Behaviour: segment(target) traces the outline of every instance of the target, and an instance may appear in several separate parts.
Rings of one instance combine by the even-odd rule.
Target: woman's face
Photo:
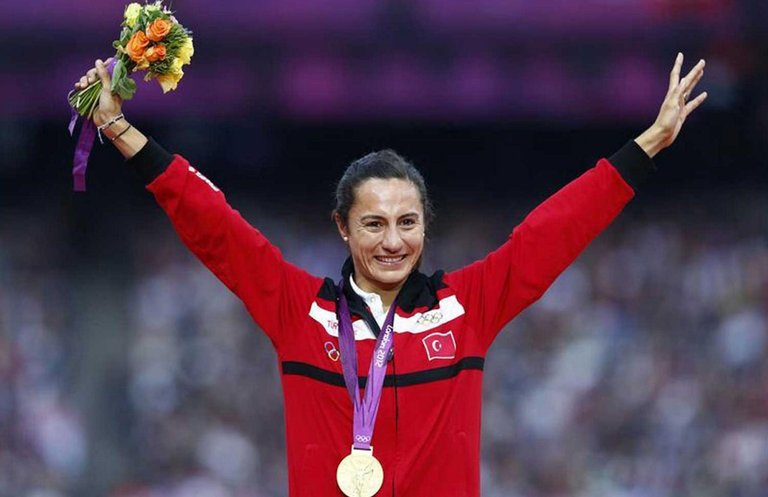
[[[404,282],[420,258],[423,250],[424,240],[424,215],[420,194],[415,185],[407,180],[371,178],[360,184],[355,191],[355,200],[349,212],[347,226],[337,217],[336,221],[341,234],[348,244],[355,268],[355,282],[365,291],[374,292],[378,290],[387,291],[398,289]]]

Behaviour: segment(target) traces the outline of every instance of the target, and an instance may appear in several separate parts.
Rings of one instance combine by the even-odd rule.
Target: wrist
[[[96,126],[102,126],[112,121],[123,113],[119,110],[111,112],[107,112],[101,111],[97,109],[93,114],[93,121]]]
[[[133,157],[138,151],[142,149],[147,142],[146,136],[124,119],[122,119],[103,131],[104,135],[127,160]]]
[[[129,122],[123,118],[118,120],[107,126],[101,130],[101,134],[110,141],[114,141],[114,139],[131,126]]]
[[[651,159],[667,146],[667,134],[658,125],[654,124],[640,135],[634,140]]]

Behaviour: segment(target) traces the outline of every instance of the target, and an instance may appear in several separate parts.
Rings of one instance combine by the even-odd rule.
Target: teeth
[[[396,263],[401,261],[404,260],[405,256],[403,255],[404,256],[390,257],[383,257],[381,256],[377,257],[377,261],[378,260],[385,263]]]

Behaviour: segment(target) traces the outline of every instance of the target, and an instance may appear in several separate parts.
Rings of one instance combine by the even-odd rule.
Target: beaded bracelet
[[[130,129],[132,128],[132,126],[129,122],[128,126],[114,137],[110,140],[113,142],[114,142],[124,134]]]
[[[101,132],[105,129],[109,127],[120,120],[124,119],[124,115],[125,114],[121,113],[114,117],[105,123],[97,127],[97,132],[100,143],[104,144]]]

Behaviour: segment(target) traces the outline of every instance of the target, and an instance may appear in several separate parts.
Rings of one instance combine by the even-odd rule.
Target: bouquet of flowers
[[[131,3],[125,8],[120,37],[112,43],[117,51],[113,60],[111,91],[125,100],[131,99],[136,92],[136,82],[128,75],[136,72],[145,71],[144,81],[156,79],[165,93],[176,88],[179,81],[184,75],[182,67],[190,63],[194,50],[191,32],[182,26],[168,9],[162,5],[162,0],[147,4]],[[71,106],[80,116],[90,119],[97,104],[103,84],[98,80],[86,88],[72,93],[67,97]]]

